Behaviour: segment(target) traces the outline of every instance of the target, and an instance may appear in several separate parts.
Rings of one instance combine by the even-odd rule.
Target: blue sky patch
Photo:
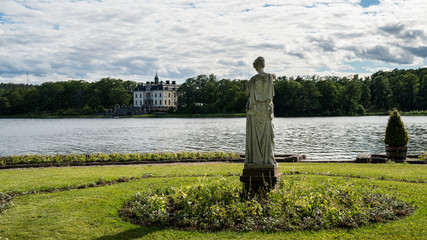
[[[0,12],[0,24],[8,23],[6,22],[8,21],[4,18],[5,14]]]
[[[403,65],[388,63],[369,61],[355,61],[346,63],[355,69],[343,70],[343,72],[347,72],[351,73],[356,72],[361,74],[366,73],[373,73],[378,71],[382,69],[385,70],[389,69],[392,70],[397,68],[398,69],[412,69],[410,68],[416,69],[421,67],[423,66],[407,65]],[[426,64],[427,60],[424,60]]]
[[[361,0],[360,5],[364,8],[366,8],[373,5],[378,5],[380,4],[379,0]]]

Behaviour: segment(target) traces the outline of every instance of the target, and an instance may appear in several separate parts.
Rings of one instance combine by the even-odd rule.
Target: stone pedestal
[[[243,170],[243,174],[240,178],[240,181],[243,183],[245,192],[252,196],[256,194],[261,194],[266,193],[275,188],[282,175],[279,168],[277,164],[273,165],[256,166],[252,166],[245,164],[245,168]]]

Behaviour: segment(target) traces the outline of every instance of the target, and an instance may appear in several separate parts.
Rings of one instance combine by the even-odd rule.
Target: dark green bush
[[[105,115],[106,110],[104,106],[102,105],[98,105],[96,108],[96,112],[99,113],[104,113]]]
[[[406,128],[405,127],[400,115],[399,111],[395,108],[390,114],[387,125],[386,130],[384,142],[389,145],[392,146],[406,146],[409,141],[409,135]]]
[[[125,203],[119,214],[125,219],[136,224],[147,226],[174,227],[182,229],[206,231],[233,230],[238,231],[285,231],[311,229],[315,230],[339,227],[346,228],[354,228],[371,223],[393,220],[410,214],[415,210],[412,206],[387,193],[382,193],[376,186],[366,185],[355,185],[352,181],[346,180],[318,182],[309,182],[304,178],[292,176],[280,182],[278,190],[268,193],[264,198],[244,196],[240,182],[223,179],[210,181],[205,180],[191,186],[158,188],[150,189],[146,192],[137,194],[130,200]]]

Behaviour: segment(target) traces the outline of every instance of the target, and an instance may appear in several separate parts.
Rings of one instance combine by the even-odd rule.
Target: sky
[[[252,64],[255,58],[262,55],[266,61],[266,71],[274,73],[278,76],[348,76],[356,74],[367,76],[380,70],[419,68],[427,66],[427,0],[284,0],[280,1],[224,0],[191,1],[183,0],[0,0],[0,83],[22,83],[39,84],[50,81],[62,81],[81,79],[92,82],[104,77],[110,77],[136,81],[152,81],[157,71],[161,80],[174,80],[182,84],[186,79],[202,74],[215,74],[218,78],[246,79],[255,74]]]

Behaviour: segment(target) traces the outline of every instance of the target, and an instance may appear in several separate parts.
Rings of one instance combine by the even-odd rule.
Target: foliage
[[[423,153],[425,154],[419,155],[419,156],[418,160],[421,161],[426,161],[427,163],[427,152]]]
[[[362,79],[357,75],[345,77],[328,76],[320,77],[315,75],[291,77],[280,76],[275,83],[275,94],[274,103],[276,116],[285,117],[308,116],[324,116],[361,115],[372,112],[386,112],[395,107],[405,111],[427,111],[427,68],[403,70],[380,71]],[[137,86],[136,82],[110,78],[103,78],[98,81],[91,83],[81,80],[73,80],[62,82],[47,82],[40,85],[11,84],[0,84],[0,116],[19,115],[37,116],[44,115],[66,116],[87,114],[104,113],[106,109],[112,109],[116,105],[131,105],[133,96],[132,90]],[[178,114],[237,113],[244,113],[247,99],[245,92],[247,80],[218,79],[214,74],[189,78],[178,88]]]
[[[384,142],[389,145],[392,146],[406,146],[409,141],[409,135],[406,128],[405,127],[403,122],[401,119],[399,111],[395,108],[390,114],[388,121],[388,123],[386,129]]]
[[[0,85],[0,115],[38,114],[39,115],[43,114],[65,116],[76,115],[89,115],[97,113],[105,113],[105,110],[113,108],[116,104],[121,105],[130,105],[132,102],[132,91],[137,86],[136,82],[130,81],[124,81],[120,79],[108,78],[103,78],[99,81],[91,83],[81,80],[73,80],[61,82],[46,82],[40,85],[4,84]]]
[[[7,211],[6,210],[6,209],[11,206],[13,206],[12,198],[13,197],[9,195],[2,192],[0,192],[0,214]]]
[[[10,166],[24,164],[32,164],[51,163],[66,165],[71,163],[82,162],[90,163],[91,162],[131,162],[162,161],[167,160],[176,161],[189,160],[193,160],[197,159],[202,160],[227,160],[240,158],[240,155],[230,152],[190,152],[182,151],[175,153],[170,152],[142,153],[109,153],[111,154],[103,153],[81,154],[58,155],[24,155],[0,157],[0,166]]]
[[[274,103],[276,116],[285,117],[312,116],[359,116],[369,112],[387,111],[392,107],[398,107],[406,111],[427,110],[427,69],[409,70],[395,70],[388,72],[379,71],[370,77],[361,78],[357,75],[342,78],[331,76],[321,77],[317,76],[279,77],[275,82],[275,92]],[[179,87],[178,109],[177,113],[220,113],[243,112],[246,100],[245,91],[247,80],[233,80],[223,79],[218,81],[215,75],[200,75],[195,78],[189,78]]]
[[[245,90],[247,81],[231,80],[227,79],[217,80],[216,76],[212,74],[208,76],[204,75],[200,75],[195,78],[189,78],[182,84],[178,90],[178,106],[177,113],[197,113],[235,113],[244,112],[246,101]]]
[[[223,178],[213,182],[203,181],[191,186],[158,188],[150,189],[146,192],[137,194],[130,200],[126,202],[120,212],[121,216],[134,223],[146,226],[177,227],[191,230],[214,231],[226,229],[237,231],[286,231],[312,229],[317,230],[339,227],[346,228],[356,228],[370,223],[394,220],[413,213],[414,207],[400,200],[390,194],[384,194],[377,190],[378,186],[374,185],[357,185],[347,180],[339,182],[333,182],[328,181],[315,184],[300,177],[290,177],[280,182],[277,190],[269,192],[265,197],[256,196],[252,198],[244,195],[240,184],[231,184]]]

